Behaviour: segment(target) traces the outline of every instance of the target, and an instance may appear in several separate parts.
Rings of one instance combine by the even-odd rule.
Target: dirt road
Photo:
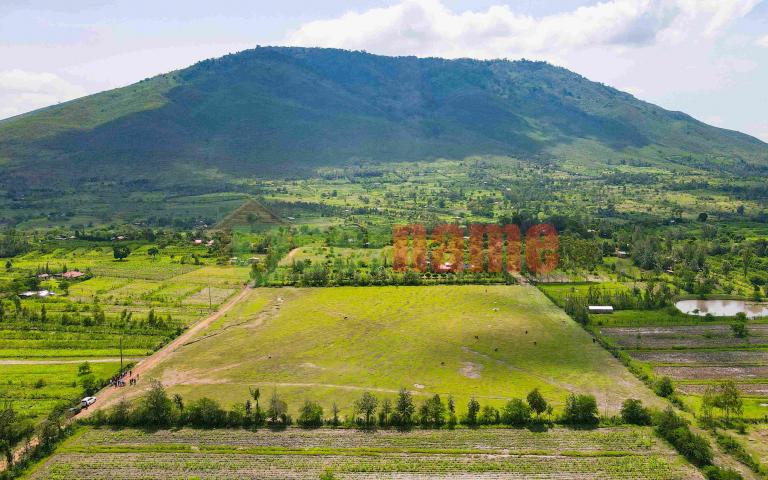
[[[190,328],[185,331],[164,347],[138,363],[132,370],[132,375],[142,381],[142,374],[164,360],[172,353],[180,347],[192,340],[195,335],[202,331],[229,312],[233,307],[249,296],[252,290],[252,287],[245,287],[235,296],[230,299],[211,315],[195,324]],[[87,409],[83,410],[72,419],[75,420],[86,417],[102,406],[108,404],[110,399],[124,393],[124,389],[132,387],[123,387],[119,388],[107,386],[95,395],[97,401]]]
[[[225,315],[236,305],[249,296],[252,291],[252,287],[244,287],[238,294],[227,301],[214,313],[195,324],[167,345],[150,356],[143,359],[132,369],[134,376],[138,376],[141,381],[141,374],[161,362],[177,349],[187,343],[197,334]],[[86,410],[82,410],[79,414],[71,418],[70,422],[86,417],[102,406],[107,405],[110,399],[124,392],[127,387],[117,388],[108,386],[96,394],[96,402]],[[27,444],[18,448],[14,453],[14,459],[18,460],[25,450],[37,445],[38,439],[34,436]],[[0,472],[4,471],[6,466],[4,460],[0,460]]]

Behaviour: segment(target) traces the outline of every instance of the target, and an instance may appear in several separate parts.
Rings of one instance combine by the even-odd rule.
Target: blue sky
[[[0,0],[0,119],[95,92],[124,85],[207,58],[245,49],[259,44],[321,46],[360,49],[390,55],[496,58],[525,58],[546,60],[670,109],[684,111],[710,124],[743,131],[768,140],[768,0],[639,0],[475,1],[457,0],[271,1],[221,0],[213,1],[142,0],[120,1],[74,0]]]

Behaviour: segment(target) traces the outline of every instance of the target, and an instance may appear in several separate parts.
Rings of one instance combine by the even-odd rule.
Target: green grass
[[[267,308],[264,315],[255,315],[256,308],[245,307],[250,313],[232,311],[229,316],[231,324],[246,322],[184,348],[145,376],[161,379],[172,391],[190,398],[209,396],[228,404],[246,400],[249,386],[260,386],[263,391],[279,390],[295,409],[306,397],[318,400],[328,409],[334,400],[347,414],[352,401],[368,388],[378,395],[392,397],[401,386],[413,391],[421,398],[436,393],[455,396],[461,410],[472,395],[484,403],[501,404],[511,397],[523,397],[537,386],[558,407],[570,390],[596,394],[601,410],[615,413],[623,400],[634,396],[655,404],[659,401],[590,338],[587,334],[533,287],[471,286],[393,287],[255,290],[250,301],[265,305],[264,296],[284,298],[278,310]]]
[[[78,371],[79,363],[28,365],[0,365],[0,402],[9,401],[13,407],[20,415],[36,418],[46,415],[54,405],[60,402],[78,399],[82,391],[79,381]],[[119,370],[119,361],[114,362],[91,363],[91,369],[96,378],[108,378]]]

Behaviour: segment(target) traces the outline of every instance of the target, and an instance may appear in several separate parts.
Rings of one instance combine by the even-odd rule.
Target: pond
[[[715,316],[734,316],[740,312],[744,312],[749,318],[753,318],[763,316],[768,316],[768,303],[764,302],[756,302],[740,300],[681,300],[674,305],[681,311],[688,314],[703,316],[709,313]]]

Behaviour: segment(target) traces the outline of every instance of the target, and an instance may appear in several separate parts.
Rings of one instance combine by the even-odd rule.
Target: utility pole
[[[208,280],[208,287],[209,305],[209,312],[212,312],[212,296],[211,291],[210,280]]]

